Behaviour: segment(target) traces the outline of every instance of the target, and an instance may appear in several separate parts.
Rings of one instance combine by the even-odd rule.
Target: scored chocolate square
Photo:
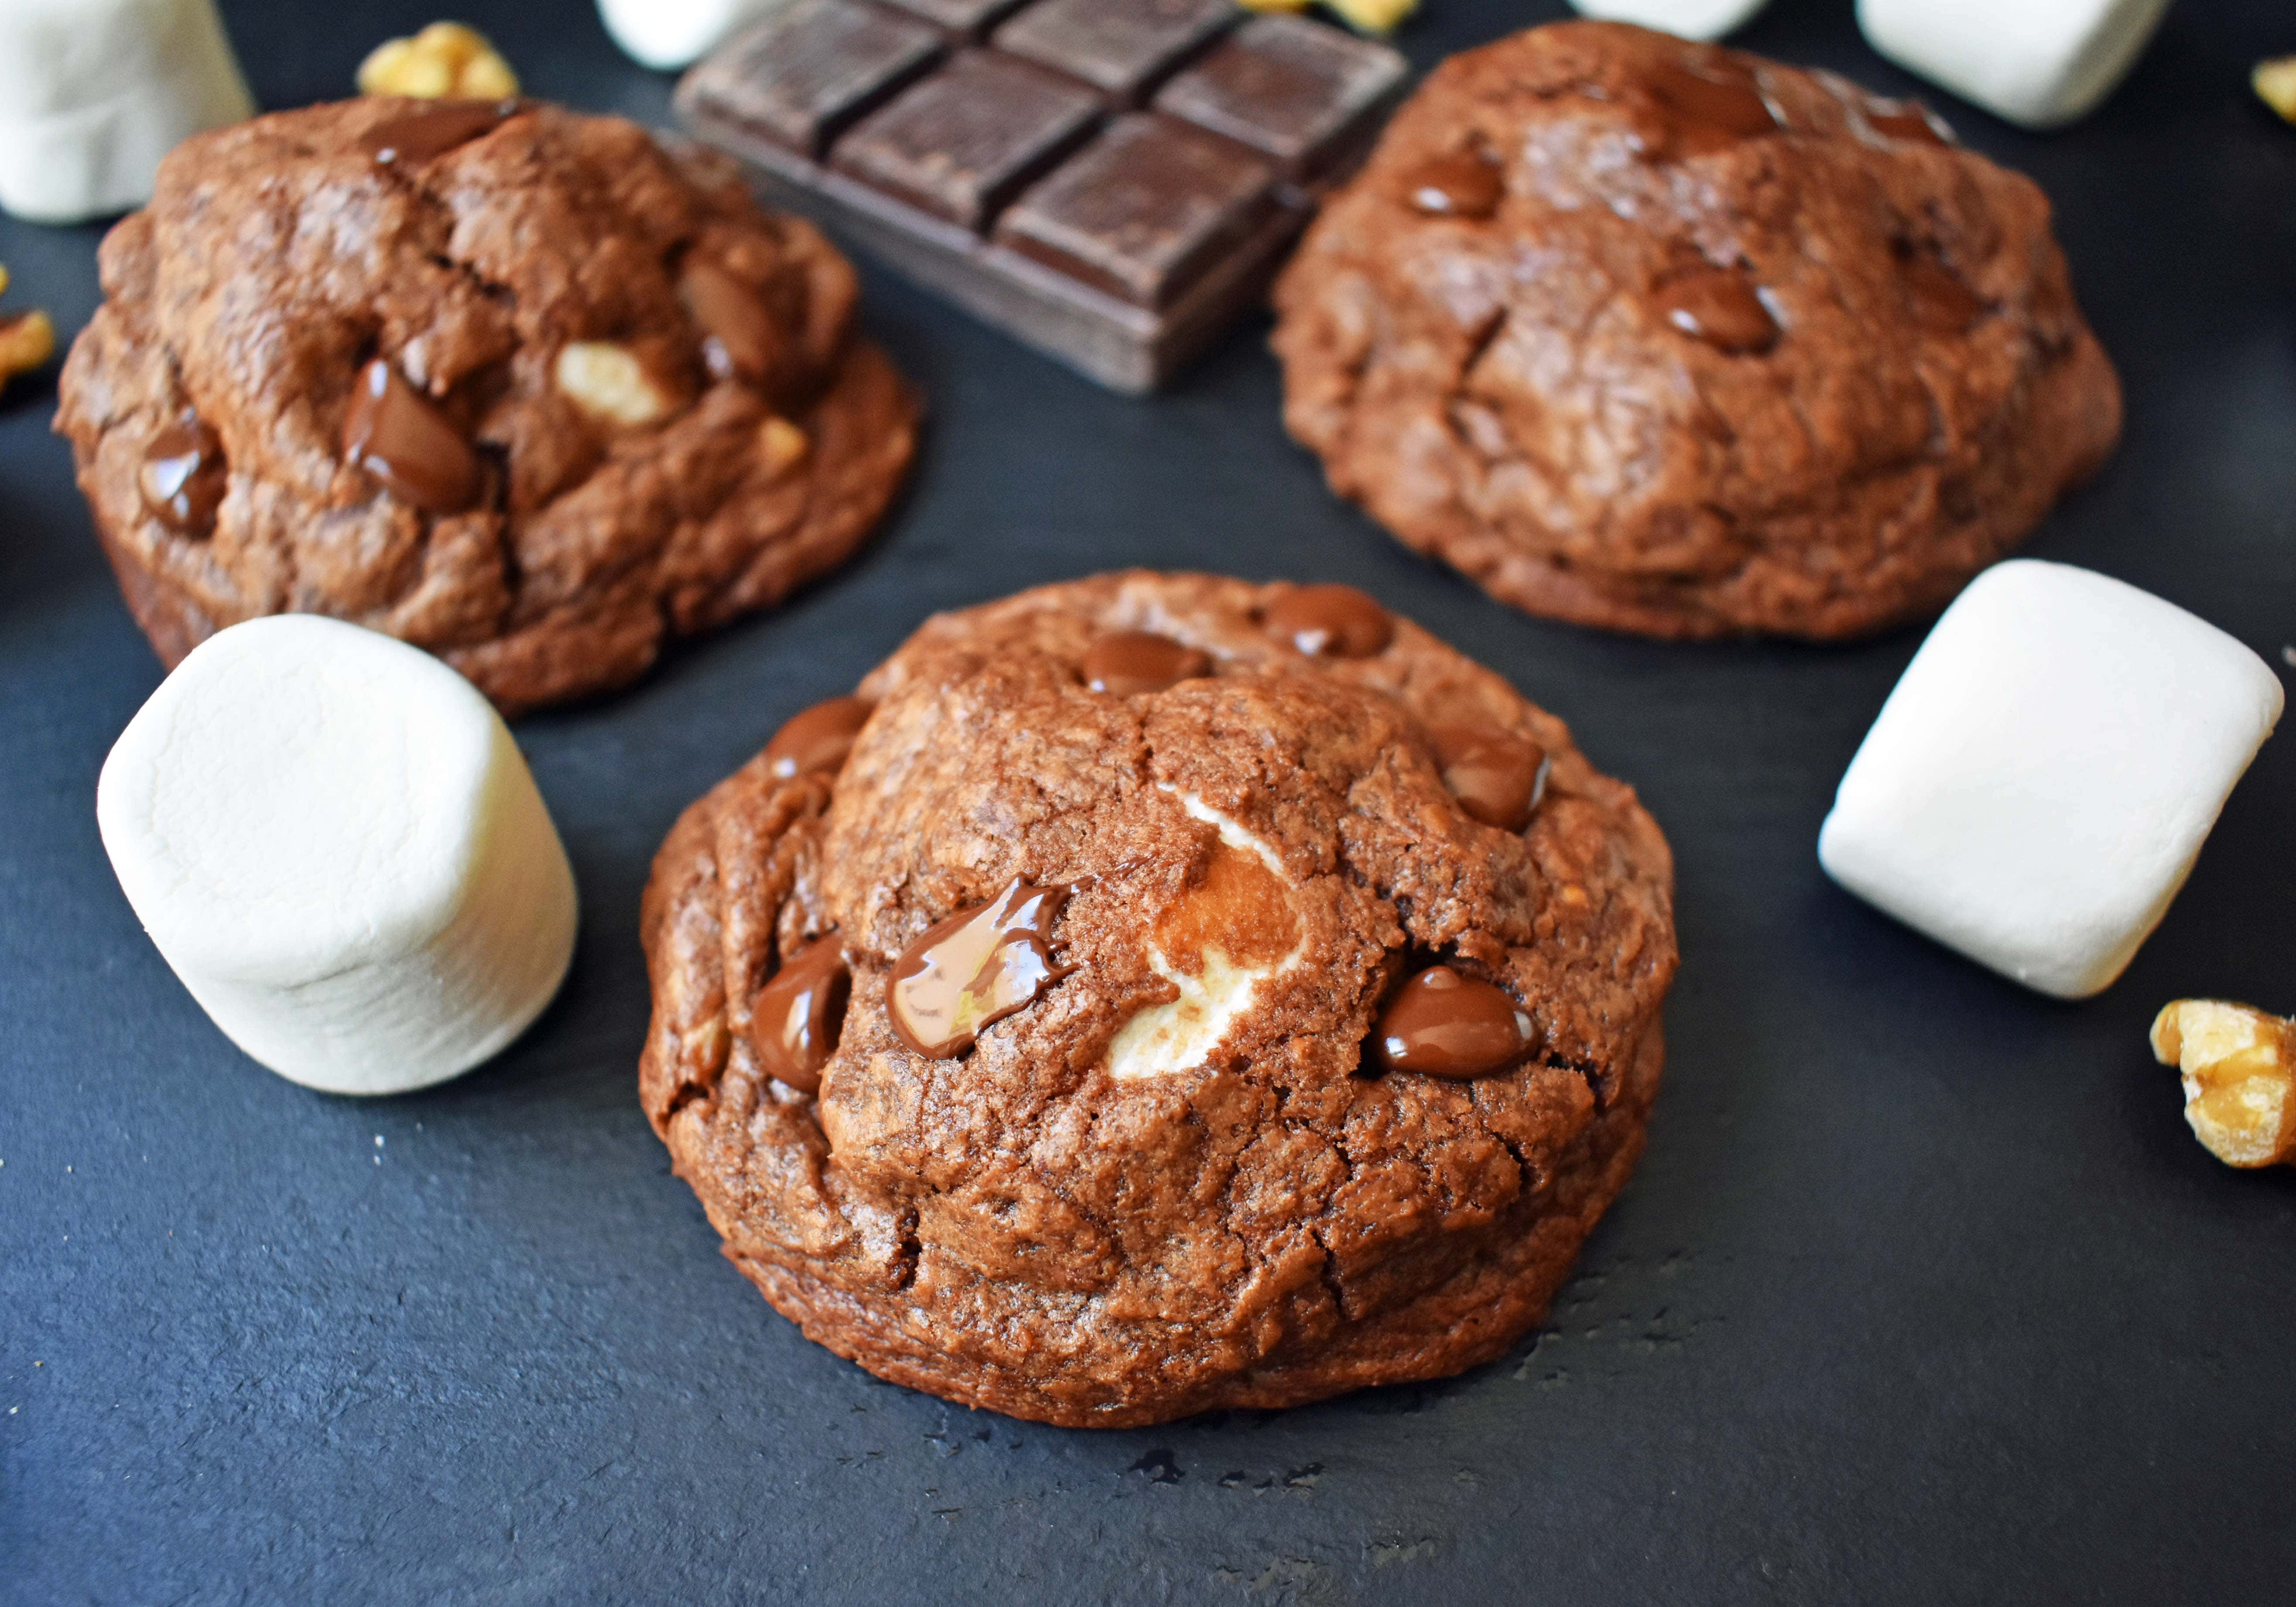
[[[719,114],[764,139],[818,160],[839,133],[934,63],[945,48],[944,36],[923,21],[850,0],[792,0],[704,62],[688,80]]]
[[[1358,132],[1366,138],[1404,83],[1405,67],[1391,51],[1341,34],[1333,29],[1295,16],[1272,15],[1254,19],[1232,34],[1200,61],[1176,75],[1152,100],[1155,109],[1250,145],[1275,160],[1289,180],[1306,184],[1359,149]]]
[[[943,70],[913,85],[850,129],[835,145],[832,168],[941,217],[979,232],[1021,190],[1089,135],[1102,115],[1102,102],[1089,89],[1014,58],[987,51],[965,50],[955,55]]]
[[[1176,299],[1232,243],[1249,235],[1270,209],[1274,171],[1249,152],[1166,118],[1130,113],[1111,125],[1104,136],[1027,194],[1003,217],[994,233],[996,242],[1144,307],[1158,308]]]
[[[1026,0],[886,0],[890,4],[923,18],[958,36],[976,39],[981,37],[992,24],[1018,8]]]
[[[1087,82],[1123,105],[1136,105],[1157,80],[1194,51],[1234,24],[1239,14],[1232,0],[1041,0],[996,30],[992,41],[996,48],[1029,59]]]

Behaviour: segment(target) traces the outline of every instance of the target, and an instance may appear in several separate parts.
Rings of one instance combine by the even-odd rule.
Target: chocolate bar
[[[815,215],[913,278],[1109,387],[1143,392],[1165,382],[1259,299],[1321,195],[1359,162],[1404,85],[1406,65],[1395,51],[1295,15],[1248,16],[1227,0],[791,0],[692,70],[676,93],[679,116],[698,135],[748,160],[781,200]]]

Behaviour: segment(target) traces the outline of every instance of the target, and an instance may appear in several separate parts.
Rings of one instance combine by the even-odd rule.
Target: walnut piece
[[[37,310],[12,316],[0,315],[0,389],[14,375],[33,372],[47,363],[55,350],[54,327],[45,312]],[[10,278],[4,267],[0,267],[0,292],[4,292]]]
[[[809,453],[810,442],[808,435],[802,428],[778,415],[767,417],[758,429],[759,455],[768,480],[777,479],[801,463]]]
[[[371,53],[357,70],[357,83],[361,94],[435,99],[503,99],[518,94],[519,81],[507,63],[483,35],[463,24],[445,21],[431,23],[412,37],[390,39]]]
[[[1357,32],[1383,36],[1392,32],[1402,21],[1417,9],[1418,0],[1323,0],[1323,4]],[[1253,12],[1297,13],[1307,10],[1311,0],[1239,0],[1245,8]]]
[[[656,422],[670,411],[671,400],[650,377],[639,357],[626,347],[609,342],[577,341],[561,348],[554,373],[558,389],[590,416],[627,426],[641,426]]]
[[[2256,94],[2283,119],[2296,123],[2296,55],[2260,61],[2252,70],[2251,83]]]
[[[2202,1144],[2225,1163],[2240,1168],[2261,1167],[2296,1160],[2296,1098],[2292,1098],[2292,1081],[2296,1081],[2296,1023],[2243,1004],[2222,1001],[2184,999],[2162,1008],[2151,1029],[2151,1042],[2157,1060],[2180,1068],[2186,1103],[2185,1119]]]

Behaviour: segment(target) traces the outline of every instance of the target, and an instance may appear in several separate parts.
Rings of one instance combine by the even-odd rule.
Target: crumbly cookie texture
[[[131,609],[168,665],[221,626],[282,611],[323,612],[388,632],[445,657],[508,712],[611,688],[648,668],[665,643],[772,603],[857,546],[894,495],[914,451],[916,404],[882,355],[850,334],[857,282],[849,265],[806,223],[760,211],[726,166],[660,146],[637,125],[542,104],[369,99],[275,114],[186,142],[163,163],[154,201],[111,231],[99,258],[107,299],[67,361],[57,426],[75,445],[80,482]]]
[[[1363,173],[1325,208],[1276,290],[1289,430],[1322,457],[1331,484],[1414,547],[1456,565],[1499,599],[1532,613],[1665,637],[1768,633],[1827,639],[1874,630],[1933,607],[2029,532],[2065,490],[2096,471],[2120,436],[2118,379],[2076,306],[2045,197],[2032,183],[1964,150],[1916,103],[1884,102],[1843,79],[1623,25],[1576,21],[1536,29],[1443,62],[1395,119]]]
[[[1264,586],[1207,576],[1132,572],[1046,587],[928,622],[849,699],[811,710],[681,818],[659,855],[642,914],[656,1005],[640,1071],[643,1104],[743,1274],[812,1338],[888,1379],[1017,1415],[1074,1426],[1145,1424],[1219,1406],[1275,1406],[1456,1371],[1498,1357],[1534,1324],[1638,1156],[1663,1057],[1659,1010],[1677,965],[1668,845],[1628,787],[1594,770],[1561,722],[1442,643],[1345,589]]]

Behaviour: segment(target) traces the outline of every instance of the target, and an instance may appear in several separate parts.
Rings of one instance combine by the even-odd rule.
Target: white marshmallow
[[[1304,935],[1287,955],[1263,964],[1242,963],[1215,946],[1193,955],[1168,955],[1152,939],[1147,950],[1151,970],[1175,986],[1179,996],[1168,1003],[1145,1007],[1127,1021],[1111,1042],[1106,1059],[1111,1077],[1126,1080],[1169,1075],[1205,1065],[1261,995],[1261,988],[1300,964],[1305,950]],[[1256,857],[1280,889],[1291,885],[1276,849],[1193,794],[1177,793],[1187,815],[1215,826],[1225,848]],[[1177,791],[1160,782],[1160,791]]]
[[[345,623],[308,614],[255,619],[215,635],[189,654],[128,725],[103,766],[96,799],[101,834],[125,893],[163,956],[217,1025],[253,1058],[294,1081],[333,1093],[400,1093],[452,1078],[506,1047],[547,1004],[569,967],[578,923],[570,864],[525,763],[493,707],[455,670],[416,648]]]
[[[1900,66],[2013,122],[2040,130],[2058,127],[2084,116],[2109,94],[2133,66],[2169,8],[2169,0],[1858,0],[1859,24],[1872,47]]]
[[[1764,8],[1768,0],[1570,0],[1575,10],[1590,18],[1633,23],[1674,34],[1685,39],[1715,40],[1745,23]]]
[[[610,34],[624,52],[644,66],[659,70],[679,70],[694,62],[740,28],[785,4],[789,0],[598,0],[602,17]]]
[[[193,134],[248,119],[255,109],[211,0],[0,0],[0,208],[32,222],[71,223],[130,209],[150,200],[160,158]]]
[[[2281,715],[2284,693],[2272,669],[2239,641],[2184,611],[2124,583],[2067,565],[2016,560],[1988,570],[1944,614],[1905,673],[1849,767],[1819,839],[1819,860],[1840,885],[1941,942],[2031,988],[2062,997],[2087,997],[2114,980],[2167,911],[2230,791]]]

